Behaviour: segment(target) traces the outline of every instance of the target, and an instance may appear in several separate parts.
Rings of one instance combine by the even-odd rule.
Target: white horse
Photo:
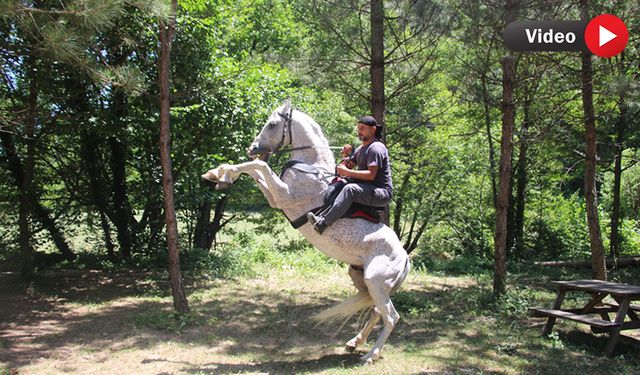
[[[395,232],[384,224],[349,218],[340,219],[320,234],[306,221],[305,213],[323,205],[323,196],[335,171],[335,159],[319,125],[305,113],[291,108],[289,100],[270,116],[265,125],[248,150],[249,155],[255,160],[235,165],[224,164],[203,174],[203,178],[217,183],[216,189],[226,188],[243,173],[250,175],[257,183],[271,207],[281,209],[290,221],[305,222],[298,229],[316,248],[333,258],[350,264],[349,274],[359,293],[340,304],[316,315],[314,319],[322,321],[346,319],[359,311],[373,307],[371,317],[360,332],[346,344],[346,349],[351,352],[366,343],[368,336],[381,317],[384,323],[384,327],[371,350],[360,359],[365,363],[370,363],[378,359],[384,344],[399,320],[399,316],[390,299],[390,295],[402,284],[409,271],[409,258]],[[266,163],[269,155],[287,145],[292,145],[291,161],[301,162],[283,171],[280,179]]]

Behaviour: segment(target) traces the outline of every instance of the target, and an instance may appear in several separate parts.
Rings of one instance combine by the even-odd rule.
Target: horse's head
[[[256,158],[266,161],[272,153],[285,146],[291,143],[292,107],[289,99],[285,103],[273,112],[260,132],[252,143],[248,150],[249,157]]]

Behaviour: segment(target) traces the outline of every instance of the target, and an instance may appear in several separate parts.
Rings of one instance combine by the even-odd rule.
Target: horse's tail
[[[319,324],[328,323],[326,322],[341,320],[345,321],[360,311],[373,307],[374,301],[368,292],[360,292],[355,295],[342,302],[341,303],[312,316],[313,321],[314,320]]]
[[[319,324],[341,320],[345,321],[360,311],[374,307],[374,302],[368,291],[362,291],[342,302],[339,304],[322,311],[312,316],[312,320],[316,321]],[[406,278],[410,270],[410,263],[409,258],[407,255],[405,262],[404,268],[396,277],[392,282],[391,295],[399,288]]]

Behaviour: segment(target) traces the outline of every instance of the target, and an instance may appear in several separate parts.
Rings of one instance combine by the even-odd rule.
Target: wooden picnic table
[[[630,302],[640,299],[640,286],[596,280],[576,280],[574,281],[550,281],[558,287],[558,293],[552,309],[538,308],[530,308],[531,312],[537,316],[544,316],[549,317],[543,329],[543,336],[550,334],[557,318],[565,319],[590,325],[593,333],[609,332],[609,340],[605,350],[608,355],[612,355],[621,330],[640,329],[640,320],[635,312],[640,312],[640,305],[635,305]],[[588,292],[591,296],[591,300],[582,308],[561,309],[566,292]],[[602,302],[607,295],[611,297],[615,302]],[[609,314],[615,313],[615,318],[612,322]],[[595,318],[591,315],[600,315]]]

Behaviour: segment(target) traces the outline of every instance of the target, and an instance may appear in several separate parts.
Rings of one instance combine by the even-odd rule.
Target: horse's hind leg
[[[346,344],[345,349],[350,352],[353,352],[359,347],[366,343],[368,337],[376,325],[380,318],[380,314],[375,307],[371,313],[370,318],[360,332]]]
[[[364,269],[360,267],[356,267],[352,265],[348,268],[348,273],[354,285],[359,292],[368,292],[367,286],[364,280]]]
[[[368,264],[364,276],[365,283],[383,322],[384,326],[375,343],[371,350],[360,359],[365,363],[371,363],[375,361],[379,358],[383,347],[392,331],[399,320],[399,315],[393,305],[390,298],[391,289],[392,285],[389,285],[389,280],[395,279],[394,275],[388,275],[388,260],[384,257],[378,257]]]
[[[360,332],[353,338],[346,343],[345,349],[350,352],[354,352],[359,347],[366,343],[368,337],[380,318],[379,312],[374,308],[369,319]],[[363,269],[350,266],[348,272],[356,289],[360,292],[368,292],[368,289],[365,283]]]

